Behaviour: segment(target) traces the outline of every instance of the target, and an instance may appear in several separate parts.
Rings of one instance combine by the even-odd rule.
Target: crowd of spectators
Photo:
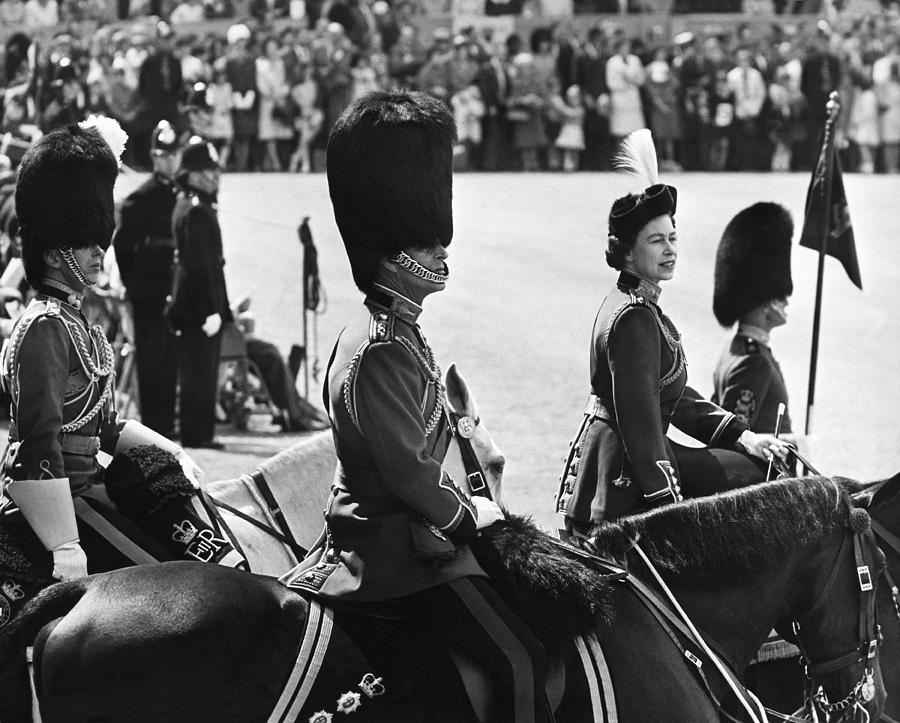
[[[320,171],[327,132],[351,100],[375,89],[417,88],[441,98],[453,109],[459,130],[458,168],[476,170],[607,170],[617,140],[645,125],[653,130],[664,168],[694,170],[800,170],[814,166],[830,92],[839,90],[842,108],[836,135],[847,171],[896,173],[900,168],[900,16],[895,5],[876,14],[830,23],[818,19],[702,28],[670,36],[659,25],[635,36],[610,20],[583,30],[570,20],[503,36],[488,28],[418,30],[414,3],[379,0],[326,0],[302,21],[273,24],[267,15],[200,32],[184,29],[180,19],[202,15],[205,0],[183,0],[163,22],[105,25],[86,38],[62,31],[43,43],[17,32],[6,42],[2,135],[25,140],[94,112],[116,117],[131,135],[127,163],[146,168],[150,130],[164,117],[186,134],[201,133],[217,145],[227,171]]]

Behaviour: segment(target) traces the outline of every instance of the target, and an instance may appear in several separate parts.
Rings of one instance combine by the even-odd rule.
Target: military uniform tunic
[[[747,426],[733,414],[704,399],[687,385],[686,361],[677,329],[656,303],[659,288],[623,270],[616,287],[604,298],[594,323],[590,355],[591,394],[581,428],[568,457],[557,499],[557,511],[582,524],[595,523],[632,513],[643,505],[643,496],[667,488],[672,475],[679,477],[678,461],[666,434],[670,424],[711,447],[732,448]]]
[[[720,358],[714,373],[714,392],[711,400],[732,412],[753,430],[762,433],[774,433],[779,403],[784,403],[787,411],[788,396],[783,374],[768,345],[752,330],[740,328]],[[788,433],[792,431],[790,416],[786,410],[781,422],[779,433]]]
[[[7,471],[15,480],[68,477],[74,495],[102,481],[103,471],[95,458],[98,450],[113,454],[121,426],[116,420],[111,406],[114,392],[113,353],[100,327],[90,327],[82,314],[69,300],[75,298],[62,289],[42,287],[18,321],[4,351],[2,365],[3,381],[11,396],[10,442],[18,442],[15,464]]]
[[[315,591],[326,597],[375,601],[405,596],[467,576],[484,574],[466,543],[476,534],[473,504],[440,467],[450,440],[440,373],[416,321],[421,308],[384,288],[369,297],[340,335],[329,366],[326,394],[338,464],[335,480],[325,505],[326,533],[293,575],[293,585]]]

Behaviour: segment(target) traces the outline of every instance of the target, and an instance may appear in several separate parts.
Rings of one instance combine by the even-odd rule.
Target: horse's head
[[[831,551],[823,557],[824,562],[809,587],[809,607],[794,623],[810,682],[812,703],[827,721],[859,721],[878,720],[884,707],[886,696],[878,656],[881,634],[875,613],[877,587],[885,568],[885,558],[874,537],[868,513],[861,509],[849,508],[837,556]]]
[[[455,435],[444,464],[451,477],[465,488],[468,474],[463,463],[463,456],[456,437],[463,436],[463,444],[468,442],[485,475],[485,481],[489,488],[493,499],[501,505],[501,485],[505,462],[505,458],[480,419],[476,405],[467,385],[454,363],[449,366],[445,374],[445,381],[448,402],[452,415],[460,417],[463,421],[464,433]]]

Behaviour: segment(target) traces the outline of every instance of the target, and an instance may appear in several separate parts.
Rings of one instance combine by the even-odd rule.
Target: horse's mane
[[[632,540],[637,540],[665,579],[678,577],[681,582],[720,586],[746,580],[748,574],[784,558],[786,553],[814,542],[846,520],[850,504],[847,492],[838,482],[822,477],[783,480],[754,486],[685,502],[597,527],[591,540],[600,555],[625,559],[632,547]]]

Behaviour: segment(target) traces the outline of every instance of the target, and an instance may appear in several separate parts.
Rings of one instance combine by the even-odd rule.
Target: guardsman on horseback
[[[141,419],[145,425],[164,436],[172,437],[174,430],[177,371],[177,352],[176,339],[164,317],[166,300],[171,290],[175,244],[172,234],[172,217],[177,197],[175,175],[178,168],[180,147],[176,131],[168,121],[161,120],[151,136],[151,157],[153,172],[149,179],[124,199],[119,210],[119,223],[113,239],[116,261],[127,291],[133,314]]]
[[[737,416],[706,400],[687,385],[686,361],[678,330],[659,305],[660,283],[673,278],[678,251],[674,219],[678,190],[659,181],[655,153],[649,131],[641,130],[627,137],[618,160],[619,167],[638,176],[646,187],[616,200],[610,212],[606,262],[620,273],[616,286],[603,300],[594,322],[590,356],[591,391],[579,432],[569,452],[557,497],[557,508],[571,534],[586,534],[593,525],[682,498],[682,487],[689,496],[697,496],[765,480],[765,468],[750,457],[768,458],[772,453],[784,458],[788,447],[771,435],[756,435]],[[699,449],[675,445],[665,436],[670,424],[709,446]]]
[[[89,326],[80,309],[86,289],[96,282],[114,229],[113,189],[118,171],[118,155],[112,147],[123,148],[127,137],[112,119],[98,118],[81,125],[71,125],[44,136],[26,154],[19,169],[16,191],[16,204],[25,274],[37,293],[15,326],[2,354],[2,379],[12,398],[9,442],[3,462],[1,506],[9,508],[9,499],[18,507],[18,515],[4,514],[3,521],[23,520],[24,550],[40,545],[31,566],[34,576],[67,580],[120,565],[121,549],[111,552],[103,534],[80,518],[76,523],[77,498],[98,514],[121,518],[106,493],[113,494],[115,476],[103,468],[102,456],[162,449],[175,457],[193,484],[181,475],[184,485],[168,488],[157,502],[156,529],[166,529],[165,538],[154,541],[169,557],[196,559],[182,530],[187,523],[198,533],[207,528],[190,507],[199,468],[180,446],[133,420],[119,420],[113,407],[115,354],[99,326]],[[220,540],[211,560],[234,566],[243,562],[227,541]]]
[[[788,404],[787,389],[781,369],[770,348],[769,339],[771,330],[786,323],[786,307],[793,288],[791,273],[791,244],[794,226],[789,212],[779,204],[763,201],[740,211],[727,225],[718,247],[716,260],[713,311],[721,326],[730,327],[738,323],[736,334],[720,358],[714,373],[713,401],[734,414],[756,432],[775,432],[779,404]],[[785,412],[778,432],[789,435],[792,431],[789,413]]]
[[[289,585],[327,598],[365,603],[393,600],[432,630],[438,641],[467,653],[486,666],[495,685],[497,720],[523,722],[549,719],[545,689],[546,657],[542,645],[497,594],[467,545],[481,529],[503,517],[497,505],[485,497],[468,497],[441,467],[450,439],[441,372],[417,322],[426,296],[443,290],[448,280],[447,249],[452,237],[452,151],[456,127],[443,103],[422,93],[372,93],[354,103],[337,122],[329,138],[326,169],[333,206],[357,287],[365,294],[364,303],[339,336],[328,369],[325,393],[339,465],[325,508],[325,533],[303,563],[284,579]]]

